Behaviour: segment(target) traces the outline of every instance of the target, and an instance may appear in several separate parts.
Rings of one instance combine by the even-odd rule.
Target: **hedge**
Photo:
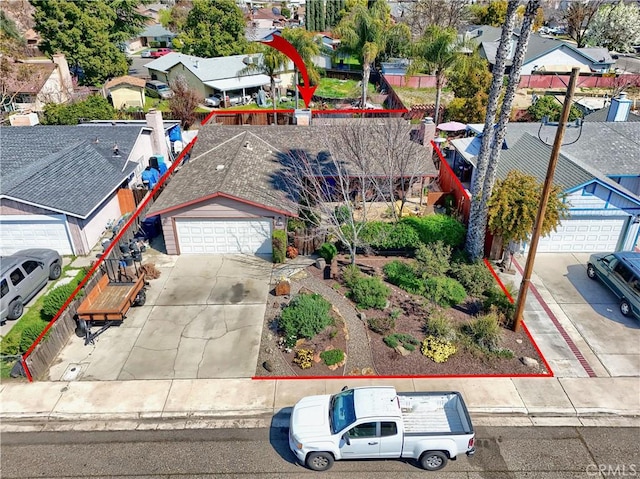
[[[435,214],[422,217],[406,217],[401,220],[401,224],[406,224],[412,227],[416,231],[421,242],[428,244],[433,243],[439,240],[448,245],[454,248],[462,246],[464,242],[466,234],[466,229],[464,225],[455,219],[449,216],[441,214]]]
[[[283,230],[274,230],[272,240],[273,250],[272,254],[274,263],[284,263],[286,258],[287,237],[287,233]]]

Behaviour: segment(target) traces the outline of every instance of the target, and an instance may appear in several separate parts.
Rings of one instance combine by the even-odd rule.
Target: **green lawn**
[[[168,100],[163,100],[147,96],[146,95],[144,111],[148,111],[153,108],[160,111],[165,112],[169,112],[169,107]]]
[[[326,98],[359,98],[361,95],[361,89],[359,85],[360,82],[355,80],[343,80],[332,78],[322,78],[318,87],[315,93],[315,95]],[[371,94],[375,93],[375,86],[372,84],[368,84],[368,93]]]

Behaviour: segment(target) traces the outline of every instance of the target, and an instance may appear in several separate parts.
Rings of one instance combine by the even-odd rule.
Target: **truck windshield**
[[[354,396],[354,390],[346,390],[331,397],[329,412],[329,418],[332,434],[334,434],[344,429],[355,421]]]

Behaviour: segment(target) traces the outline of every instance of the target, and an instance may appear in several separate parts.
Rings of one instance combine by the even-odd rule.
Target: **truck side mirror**
[[[342,438],[347,445],[350,445],[350,439],[348,433],[349,432],[347,432],[343,434]]]
[[[349,387],[345,385],[341,390],[341,392],[346,391],[348,388]]]

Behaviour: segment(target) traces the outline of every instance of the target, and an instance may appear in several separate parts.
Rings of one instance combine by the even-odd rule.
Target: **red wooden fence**
[[[471,198],[470,194],[464,187],[447,162],[437,144],[433,141],[430,142],[439,159],[439,174],[438,181],[442,191],[449,192],[454,195],[456,207],[461,220],[464,224],[468,224],[470,210]]]

